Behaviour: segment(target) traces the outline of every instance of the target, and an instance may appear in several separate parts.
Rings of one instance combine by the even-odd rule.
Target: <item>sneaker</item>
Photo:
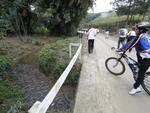
[[[139,88],[135,89],[134,87],[131,91],[128,92],[130,93],[128,94],[133,95],[137,93],[141,92],[141,89]]]

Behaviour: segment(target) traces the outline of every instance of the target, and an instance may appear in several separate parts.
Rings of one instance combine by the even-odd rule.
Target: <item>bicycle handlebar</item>
[[[126,52],[127,51],[123,51],[121,54],[120,58],[117,59],[119,60],[123,57],[125,57],[123,56],[127,54],[125,54]]]

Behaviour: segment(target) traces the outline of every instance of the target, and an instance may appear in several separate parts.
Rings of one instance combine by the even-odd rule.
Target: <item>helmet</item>
[[[140,22],[137,26],[139,28],[146,28],[144,29],[149,28],[150,28],[150,22],[146,21],[142,21],[144,22]]]

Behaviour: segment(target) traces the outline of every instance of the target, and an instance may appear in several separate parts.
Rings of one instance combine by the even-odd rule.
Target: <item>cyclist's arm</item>
[[[121,51],[126,51],[134,47],[138,42],[140,38],[141,37],[136,37],[134,38],[123,46],[121,49]]]

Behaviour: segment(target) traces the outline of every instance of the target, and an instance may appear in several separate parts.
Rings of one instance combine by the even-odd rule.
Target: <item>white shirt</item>
[[[126,35],[131,36],[136,36],[135,30],[134,32],[133,30],[131,31]]]
[[[95,37],[97,33],[97,29],[93,28],[90,28],[88,32],[87,31],[88,39],[95,39]]]

